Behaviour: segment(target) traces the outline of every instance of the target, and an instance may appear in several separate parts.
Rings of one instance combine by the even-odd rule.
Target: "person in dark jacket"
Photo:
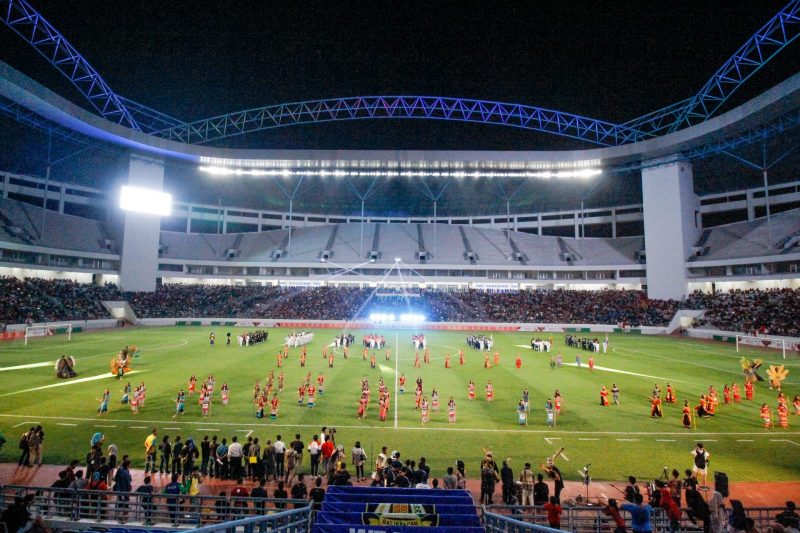
[[[126,459],[116,471],[114,478],[114,484],[113,488],[117,495],[117,518],[119,522],[124,524],[126,521],[130,498],[128,493],[132,492],[132,478],[129,470],[130,466],[130,461]]]
[[[500,476],[502,485],[502,495],[503,503],[507,505],[512,505],[512,498],[516,499],[514,495],[515,492],[514,485],[515,480],[513,475],[513,471],[509,464],[510,458],[503,461],[500,472]]]

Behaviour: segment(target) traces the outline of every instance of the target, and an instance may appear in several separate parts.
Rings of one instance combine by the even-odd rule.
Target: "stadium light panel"
[[[602,170],[598,168],[579,168],[547,170],[493,171],[478,170],[469,172],[460,171],[432,170],[382,170],[378,171],[350,170],[301,170],[227,167],[223,166],[210,166],[204,165],[197,168],[201,171],[216,176],[293,177],[352,177],[385,178],[401,177],[412,178],[456,178],[460,179],[471,177],[476,179],[483,178],[517,178],[548,179],[591,178],[602,174]]]
[[[407,323],[420,323],[425,322],[426,318],[424,315],[417,313],[404,313],[400,315],[400,322]]]
[[[171,213],[171,208],[172,198],[170,194],[160,191],[124,185],[121,189],[120,194],[120,207],[122,210],[163,216],[169,216]]]

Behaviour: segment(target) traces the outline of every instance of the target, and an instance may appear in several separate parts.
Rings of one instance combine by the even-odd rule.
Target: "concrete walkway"
[[[794,500],[800,502],[800,482],[743,482],[730,484],[730,498],[741,500],[746,507],[783,507],[787,500]],[[0,484],[48,487],[58,479],[58,473],[66,467],[63,465],[44,465],[37,467],[20,467],[12,463],[1,463],[0,468]],[[590,501],[596,501],[596,497],[600,496],[622,500],[622,495],[612,484],[621,489],[625,486],[626,481],[612,482],[593,481],[589,488]],[[201,495],[215,495],[223,490],[228,491],[235,486],[235,482],[206,478],[201,488]],[[562,496],[562,501],[574,501],[576,496],[586,497],[586,487],[578,482],[567,481]],[[477,504],[480,496],[480,481],[472,478],[467,485]],[[155,475],[152,480],[157,491],[169,482],[169,475]],[[134,489],[141,484],[144,477],[143,470],[131,469]],[[500,484],[498,484],[494,503],[500,503]],[[275,481],[266,485],[270,494],[275,487]],[[310,488],[312,484],[311,478],[306,475],[305,482]],[[368,485],[367,481],[356,484]],[[252,482],[247,482],[247,486],[253,486]],[[710,496],[711,491],[705,493]]]

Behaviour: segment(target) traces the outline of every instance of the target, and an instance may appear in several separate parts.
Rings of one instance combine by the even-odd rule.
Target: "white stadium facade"
[[[236,134],[247,133],[247,112],[214,122],[183,124],[157,130],[137,127],[98,105],[93,89],[82,89],[99,113],[78,106],[4,62],[0,66],[0,92],[5,116],[56,137],[109,147],[128,160],[121,182],[93,187],[49,175],[9,171],[0,172],[0,274],[22,277],[67,277],[85,282],[114,282],[124,291],[152,291],[160,283],[406,286],[475,288],[492,290],[646,288],[649,298],[681,299],[691,292],[743,288],[800,287],[800,180],[784,177],[795,172],[793,155],[778,184],[770,183],[771,160],[784,158],[774,146],[759,170],[759,185],[696,194],[695,166],[709,158],[782,139],[785,146],[793,146],[800,117],[800,73],[727,111],[666,130],[648,115],[638,120],[639,131],[625,125],[598,132],[596,122],[550,115],[538,131],[560,128],[560,134],[593,142],[593,148],[553,151],[483,151],[295,150],[243,149],[207,145],[208,132],[232,128]],[[640,180],[641,202],[615,202],[613,196],[602,205],[549,209],[518,208],[513,193],[504,192],[496,212],[463,208],[459,215],[437,212],[437,201],[450,182],[550,179],[568,189],[571,180],[614,179],[622,174]],[[168,173],[175,164],[223,184],[256,178],[278,182],[289,208],[252,207],[246,190],[216,203],[192,201],[187,187],[168,186]],[[363,210],[374,184],[400,178],[444,182],[439,191],[427,190],[430,209],[419,214],[378,214]],[[337,182],[342,195],[354,195],[362,211],[343,213],[313,206],[332,190],[314,184]],[[149,190],[135,208],[145,207],[157,214],[119,209],[119,184]],[[448,118],[457,108],[445,98],[420,102],[428,117],[409,114],[401,118]],[[477,106],[485,122],[513,127],[501,106]],[[295,209],[294,195],[301,180],[311,184],[311,199]],[[346,108],[352,119],[372,118],[376,108]],[[407,105],[405,98],[379,97],[384,109]],[[170,214],[152,208],[162,191]],[[368,186],[360,191],[344,182],[362,178]],[[21,18],[3,21],[13,29]],[[652,134],[632,135],[649,127]]]

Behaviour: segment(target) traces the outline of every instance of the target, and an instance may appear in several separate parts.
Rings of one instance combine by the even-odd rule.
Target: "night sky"
[[[262,105],[331,97],[398,94],[456,96],[536,105],[621,123],[697,93],[706,80],[759,28],[786,4],[782,1],[735,2],[729,1],[662,2],[640,1],[590,2],[537,1],[502,4],[498,2],[248,2],[200,1],[166,2],[78,0],[29,0],[80,51],[118,94],[187,121]],[[578,141],[509,128],[459,123],[384,120],[334,123],[284,128],[222,141],[228,147],[353,149],[461,149],[528,150],[588,147]],[[0,58],[75,103],[87,106],[80,95],[52,66],[5,26],[0,27]],[[725,109],[738,105],[798,71],[800,43],[793,43],[738,90]],[[594,188],[618,197],[619,184]],[[21,151],[28,141],[13,139]],[[67,165],[59,171],[69,176]]]
[[[537,105],[621,123],[692,95],[733,52],[786,3],[781,1],[735,2],[520,2],[511,4],[467,2],[222,2],[52,1],[32,0],[32,4],[72,42],[117,93],[186,121],[263,105],[322,98],[361,95],[419,94],[476,98]],[[526,149],[562,147],[556,137],[493,127],[419,122],[384,123],[305,126],[243,139],[244,145],[329,148]],[[51,66],[5,27],[0,29],[0,58],[81,105],[85,102]],[[797,46],[786,50],[741,89],[733,104],[757,94],[796,72],[799,53]]]

